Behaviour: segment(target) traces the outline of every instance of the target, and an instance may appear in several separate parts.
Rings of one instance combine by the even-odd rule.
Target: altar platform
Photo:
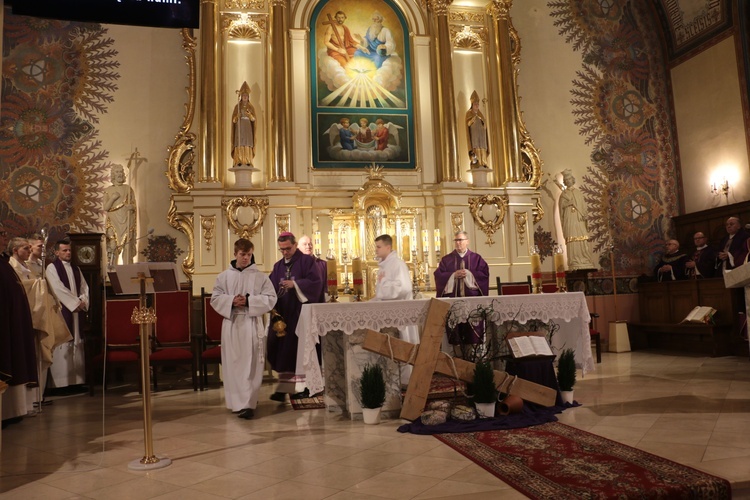
[[[379,331],[385,328],[399,328],[415,325],[421,327],[426,318],[429,300],[408,300],[404,301],[373,301],[357,303],[332,303],[303,305],[297,328],[299,339],[296,373],[305,375],[306,383],[311,395],[326,390],[326,405],[330,411],[342,411],[354,417],[362,412],[356,394],[356,384],[362,369],[366,363],[376,361],[382,357],[361,349],[365,328]],[[524,325],[531,320],[556,323],[559,327],[551,341],[552,350],[557,356],[563,348],[574,348],[577,365],[585,374],[594,371],[596,366],[591,351],[589,328],[590,315],[583,292],[439,299],[453,303],[464,300],[469,309],[491,305],[494,311],[491,321],[497,325],[514,320]],[[388,361],[386,370],[387,388],[386,413],[400,409],[400,394],[398,364]],[[317,360],[316,345],[324,338],[322,352],[325,369],[325,379]]]

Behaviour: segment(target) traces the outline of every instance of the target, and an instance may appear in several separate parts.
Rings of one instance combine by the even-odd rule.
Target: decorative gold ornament
[[[176,207],[173,195],[170,202],[170,206],[167,217],[170,226],[184,233],[188,238],[188,249],[187,254],[182,264],[182,268],[184,273],[191,282],[195,270],[194,265],[194,221],[193,214],[189,213],[178,213]]]
[[[527,216],[526,212],[514,212],[516,229],[520,245],[524,245],[525,243],[526,228],[527,222]]]
[[[486,195],[469,198],[469,208],[476,225],[487,235],[487,239],[486,243],[490,246],[495,243],[491,236],[502,226],[507,211],[508,203],[508,196]],[[494,217],[489,220],[485,219],[484,206],[489,206],[494,207],[495,211]]]
[[[500,19],[506,20],[510,20],[510,10],[512,6],[512,0],[493,0],[491,4],[487,7],[493,17],[496,17]]]
[[[224,13],[221,18],[222,32],[226,33],[229,40],[257,40],[261,39],[262,34],[266,32],[267,26],[266,15],[253,15],[245,13]]]
[[[448,18],[449,22],[457,24],[471,23],[476,24],[484,24],[485,20],[485,14],[481,12],[464,10],[452,9],[449,13]]]
[[[275,219],[277,234],[284,232],[290,232],[290,214],[276,214]]]
[[[139,306],[135,307],[131,315],[131,323],[140,325],[141,324],[152,324],[156,322],[156,314],[154,308],[144,307]]]
[[[263,223],[266,216],[269,202],[267,198],[257,198],[249,196],[242,196],[233,198],[226,198],[222,200],[222,206],[224,207],[226,216],[229,224],[236,234],[243,238],[249,239],[259,230]],[[239,208],[250,207],[254,213],[253,222],[250,224],[243,224],[238,219]]]
[[[168,179],[170,189],[177,193],[185,193],[190,192],[194,185],[194,166],[195,162],[194,143],[197,135],[189,131],[193,121],[196,104],[196,59],[195,55],[196,39],[193,35],[191,29],[183,28],[180,33],[183,39],[183,48],[187,53],[186,60],[189,70],[188,102],[186,104],[186,112],[182,123],[173,145],[167,148],[168,153],[166,175]]]
[[[450,212],[450,217],[452,229],[452,233],[454,234],[460,231],[464,231],[464,216],[463,212]]]
[[[449,7],[453,0],[421,0],[420,4],[421,3],[424,8],[430,10],[437,16],[447,16]]]
[[[216,219],[214,215],[209,216],[205,216],[201,215],[201,226],[203,230],[203,238],[206,244],[206,251],[211,253],[212,246],[212,242],[214,235],[215,221]]]
[[[481,51],[487,42],[487,34],[485,29],[481,27],[471,27],[465,24],[460,31],[457,26],[451,26],[450,30],[452,43],[455,49]]]
[[[532,209],[533,224],[537,224],[544,218],[545,212],[541,204],[541,198],[536,198],[534,207]]]
[[[360,211],[365,209],[365,202],[375,200],[379,202],[382,206],[387,207],[391,210],[401,210],[401,192],[386,180],[384,178],[385,171],[383,166],[374,163],[369,167],[364,168],[368,173],[368,179],[353,197],[353,208]]]
[[[261,11],[265,10],[266,6],[265,0],[224,0],[224,9],[235,9],[250,10]]]

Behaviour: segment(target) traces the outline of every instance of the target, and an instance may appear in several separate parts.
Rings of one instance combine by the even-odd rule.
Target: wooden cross
[[[323,21],[322,24],[325,25],[331,25],[334,34],[337,42],[340,47],[346,52],[343,54],[347,61],[350,61],[350,56],[346,50],[346,46],[339,33],[336,28],[338,22],[333,20],[333,19],[329,12],[327,15],[328,21]]]
[[[372,330],[367,331],[362,349],[382,355],[389,356],[398,361],[413,364],[414,368],[410,379],[400,417],[409,420],[414,420],[419,417],[426,404],[433,373],[456,376],[462,381],[473,382],[475,364],[458,358],[453,358],[440,351],[445,325],[445,319],[451,304],[447,302],[431,298],[420,344],[416,345]],[[494,382],[500,392],[517,395],[523,399],[545,406],[554,406],[558,391],[539,384],[512,376],[505,372],[494,370]],[[416,357],[412,352],[417,348]]]

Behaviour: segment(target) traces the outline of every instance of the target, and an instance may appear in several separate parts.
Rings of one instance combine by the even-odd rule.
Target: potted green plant
[[[476,409],[480,417],[494,417],[495,413],[495,407],[498,396],[498,391],[494,381],[494,370],[489,362],[478,362],[475,366],[474,376],[471,388]]]
[[[375,424],[379,423],[381,410],[386,398],[386,388],[384,376],[382,368],[379,364],[372,364],[368,363],[363,370],[360,379],[360,400],[363,411],[363,418],[365,423],[370,424]]]
[[[575,350],[566,347],[561,353],[558,361],[557,372],[557,379],[563,402],[569,403],[573,403],[573,388],[576,382]]]

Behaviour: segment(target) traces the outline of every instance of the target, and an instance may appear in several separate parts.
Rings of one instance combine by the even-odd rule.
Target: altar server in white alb
[[[234,243],[234,259],[228,269],[218,276],[212,292],[211,305],[223,318],[221,341],[221,356],[226,406],[244,420],[253,418],[261,385],[265,363],[264,348],[264,339],[266,332],[262,316],[271,310],[277,301],[277,296],[270,279],[251,262],[254,246],[250,240],[242,238]]]
[[[390,235],[385,234],[378,236],[375,240],[375,251],[379,264],[379,268],[377,276],[375,296],[372,300],[408,300],[413,299],[413,293],[411,277],[406,263],[402,260],[392,248],[392,239]],[[399,328],[400,339],[419,345],[420,339],[416,325]],[[408,384],[412,370],[412,365],[404,365],[401,369],[401,385]]]
[[[84,340],[80,332],[81,314],[89,309],[89,288],[79,268],[71,263],[72,255],[70,240],[60,240],[55,243],[54,248],[56,260],[49,264],[46,270],[47,281],[62,305],[62,313],[69,330],[73,336],[73,340],[63,344],[54,349],[52,364],[49,371],[51,377],[49,387],[58,388],[85,384],[85,376]]]

